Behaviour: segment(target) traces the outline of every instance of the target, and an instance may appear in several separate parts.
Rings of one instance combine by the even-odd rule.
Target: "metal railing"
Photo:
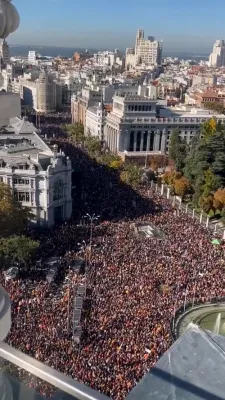
[[[73,379],[44,364],[37,360],[27,355],[3,342],[0,342],[0,357],[15,365],[20,368],[24,369],[30,374],[32,374],[41,379],[47,382],[60,390],[65,392],[70,395],[79,400],[109,400],[108,397]]]

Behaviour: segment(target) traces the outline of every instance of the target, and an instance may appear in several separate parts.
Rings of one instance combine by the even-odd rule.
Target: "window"
[[[30,193],[28,192],[15,192],[14,195],[17,200],[21,202],[28,202],[26,203],[30,202]]]
[[[13,183],[15,184],[24,185],[29,185],[29,180],[25,179],[26,180],[22,179],[13,179]]]
[[[3,181],[3,177],[0,177],[0,183],[4,182]]]
[[[64,197],[64,188],[63,181],[60,179],[59,179],[54,182],[53,193],[53,201],[58,200]]]

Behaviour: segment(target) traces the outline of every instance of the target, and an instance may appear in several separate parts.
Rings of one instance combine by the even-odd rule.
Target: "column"
[[[123,152],[124,150],[124,132],[121,130],[119,130],[118,133],[117,148],[118,153],[119,152]]]
[[[146,151],[149,151],[150,149],[150,137],[151,133],[149,132],[148,131],[147,140],[147,144]]]
[[[161,131],[157,130],[154,135],[154,139],[153,150],[156,152],[160,151],[159,150],[160,132]]]
[[[166,147],[167,133],[165,129],[164,129],[162,133],[161,148],[161,150],[160,148],[162,154],[165,154],[166,152]]]
[[[140,151],[143,152],[144,140],[144,132],[142,132],[141,135]]]
[[[111,150],[112,152],[112,137],[113,131],[112,133],[112,128],[110,127],[109,143],[110,152]]]
[[[128,130],[125,131],[124,140],[124,151],[129,151],[130,139],[130,132],[129,134]]]
[[[115,129],[113,129],[112,144],[112,151],[114,154],[115,150]]]
[[[137,143],[137,132],[134,132],[134,151],[136,151]]]
[[[116,154],[118,150],[118,132],[119,131],[115,130],[115,143],[114,150]]]

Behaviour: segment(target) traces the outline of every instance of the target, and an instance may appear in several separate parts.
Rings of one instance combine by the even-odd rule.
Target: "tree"
[[[83,145],[84,143],[85,138],[84,131],[84,126],[80,123],[76,123],[74,124],[66,124],[64,127],[65,131],[69,134],[75,143],[75,145],[79,145],[79,144]]]
[[[219,187],[219,180],[217,176],[213,173],[212,169],[208,168],[204,173],[204,182],[201,188],[202,195],[203,197],[207,197],[211,194],[213,194],[215,190]]]
[[[159,167],[159,163],[156,157],[153,156],[150,161],[150,168],[155,172],[157,171]]]
[[[180,144],[180,141],[179,130],[177,129],[175,129],[172,133],[170,137],[169,146],[169,158],[172,159],[175,163],[176,157],[177,148]]]
[[[133,164],[127,164],[124,166],[124,170],[123,170],[120,175],[120,179],[125,183],[132,186],[132,187],[136,187],[140,184],[141,178],[141,171],[139,167]]]
[[[93,156],[98,156],[101,154],[102,146],[101,142],[99,139],[99,138],[91,136],[86,136],[84,142],[85,147],[90,155]]]
[[[117,160],[113,160],[110,164],[110,166],[109,164],[110,168],[117,170],[121,169],[123,165],[123,162],[121,158]]]
[[[184,176],[178,179],[175,179],[174,184],[174,189],[175,193],[183,199],[189,192],[190,194],[191,188],[191,184],[189,180],[185,177]]]
[[[217,128],[217,123],[215,118],[212,118],[210,119],[202,125],[201,132],[204,138],[206,139],[213,135],[216,132]]]
[[[97,159],[98,162],[109,167],[113,169],[121,169],[123,166],[123,160],[119,156],[112,154],[101,154]]]
[[[11,188],[3,183],[0,183],[0,237],[7,236],[20,232],[24,229],[28,221],[31,217],[30,209],[24,208],[22,206],[13,195]]]
[[[225,189],[218,189],[214,194],[214,205],[215,209],[219,209],[220,211],[224,210],[225,206]]]
[[[181,178],[181,173],[176,171],[167,171],[169,172],[165,172],[162,177],[162,182],[173,188],[174,188],[175,179],[176,180],[177,180]]]
[[[197,141],[191,149],[190,153],[185,161],[184,175],[189,179],[192,184],[194,190],[193,203],[198,204],[200,198],[208,198],[209,195],[214,193],[219,188],[225,186],[225,128],[220,124],[215,124],[215,120],[212,119],[203,125],[202,132],[204,135],[202,139]],[[201,199],[201,203],[205,201]]]
[[[169,148],[169,157],[174,161],[176,170],[178,171],[182,171],[185,165],[185,158],[187,157],[188,151],[188,147],[186,142],[180,138],[178,129],[177,129],[172,132],[170,139]]]
[[[203,211],[207,213],[208,214],[212,209],[214,212],[214,208],[213,195],[211,194],[208,196],[201,196],[199,199],[199,205]]]
[[[23,236],[12,236],[8,238],[2,238],[0,241],[0,252],[3,256],[3,258],[7,257],[8,258],[12,261],[26,262],[28,261],[33,257],[34,257],[39,246],[39,242],[30,239],[30,238]]]

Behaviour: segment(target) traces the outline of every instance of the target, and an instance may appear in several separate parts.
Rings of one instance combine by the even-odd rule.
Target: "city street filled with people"
[[[123,400],[129,392],[152,367],[172,344],[173,339],[171,328],[175,310],[183,306],[185,302],[205,302],[225,296],[224,253],[224,245],[212,246],[212,233],[182,211],[176,216],[171,202],[151,188],[143,187],[139,190],[135,190],[121,182],[117,173],[89,158],[84,151],[73,146],[69,139],[60,134],[60,125],[52,121],[52,128],[48,130],[50,122],[42,122],[43,127],[51,138],[57,138],[57,144],[72,160],[74,171],[73,219],[49,231],[31,232],[32,237],[40,239],[39,262],[21,268],[19,278],[5,282],[3,273],[0,282],[6,288],[12,300],[12,328],[6,340],[10,345],[30,355],[40,361],[84,383],[116,400]],[[73,298],[77,284],[86,280],[87,292],[81,320],[82,332],[80,344],[73,340],[73,332],[71,322],[73,310]],[[99,215],[93,226],[92,248],[82,255],[88,259],[86,274],[76,274],[68,268],[80,253],[79,243],[85,240],[88,246],[90,234],[90,224],[82,218],[86,213]],[[163,239],[141,237],[137,235],[134,225],[144,221],[164,233]],[[46,281],[46,259],[51,256],[60,257],[60,270],[53,284]],[[48,385],[23,375],[26,383],[47,396],[51,396],[54,390]],[[68,314],[68,295],[71,297]],[[18,371],[20,378],[23,373]]]

